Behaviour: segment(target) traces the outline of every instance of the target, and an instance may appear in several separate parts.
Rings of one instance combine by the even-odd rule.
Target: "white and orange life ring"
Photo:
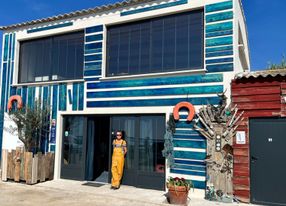
[[[192,120],[194,117],[195,113],[195,109],[193,105],[191,103],[187,102],[182,102],[178,103],[174,108],[173,111],[173,115],[175,120],[179,120],[179,110],[182,108],[187,108],[189,112],[188,114],[187,121],[192,121]]]
[[[9,111],[12,109],[13,103],[15,100],[17,103],[17,108],[20,109],[24,106],[23,105],[22,97],[18,95],[14,95],[9,98],[7,107]]]

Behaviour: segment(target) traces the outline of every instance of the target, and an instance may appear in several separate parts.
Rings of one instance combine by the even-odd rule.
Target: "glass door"
[[[63,125],[62,148],[61,174],[61,178],[79,180],[84,180],[85,176],[85,171],[86,149],[86,118],[83,116],[64,116]]]
[[[136,131],[136,118],[131,116],[114,116],[116,117],[112,117],[112,127],[111,125],[112,133],[112,139],[111,143],[116,138],[115,133],[116,135],[116,131],[121,130],[123,131],[123,138],[126,140],[128,148],[128,152],[125,159],[123,181],[122,183],[128,185],[137,185],[137,168],[138,156],[136,152],[139,149],[137,148],[138,142],[137,144],[138,139]]]
[[[164,146],[165,118],[163,115],[146,115],[144,116],[116,116],[112,117],[112,124],[111,128],[114,135],[117,130],[122,130],[127,144],[128,152],[125,159],[125,165],[123,179],[122,183],[125,184],[144,188],[161,189],[163,190],[165,186],[165,159],[162,155],[163,146]]]

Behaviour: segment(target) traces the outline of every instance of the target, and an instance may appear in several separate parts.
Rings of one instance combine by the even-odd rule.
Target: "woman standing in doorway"
[[[116,134],[116,138],[117,139],[113,140],[113,149],[112,162],[112,166],[111,170],[112,174],[111,189],[119,189],[120,185],[120,183],[123,173],[124,163],[124,159],[125,155],[127,152],[127,146],[126,142],[123,138],[123,132],[121,131],[117,131]]]

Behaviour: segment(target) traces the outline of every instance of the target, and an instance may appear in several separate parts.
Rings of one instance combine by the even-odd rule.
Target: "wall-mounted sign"
[[[236,136],[236,144],[246,144],[246,135],[245,131],[237,131]]]
[[[54,118],[52,121],[51,127],[50,142],[51,143],[55,143],[56,141],[56,121]]]

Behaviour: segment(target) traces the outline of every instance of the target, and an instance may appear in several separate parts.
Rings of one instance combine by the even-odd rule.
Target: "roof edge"
[[[156,1],[159,1],[157,0],[126,0],[124,1],[118,2],[111,4],[103,5],[92,8],[84,9],[62,14],[57,15],[49,17],[33,20],[20,23],[13,24],[5,26],[0,26],[0,30],[5,31],[22,27],[34,25],[42,23],[51,22],[59,20],[62,20],[70,18],[82,16],[90,14],[95,14],[93,13],[108,11],[114,9],[123,8],[127,6],[138,5],[136,4],[145,3]]]

